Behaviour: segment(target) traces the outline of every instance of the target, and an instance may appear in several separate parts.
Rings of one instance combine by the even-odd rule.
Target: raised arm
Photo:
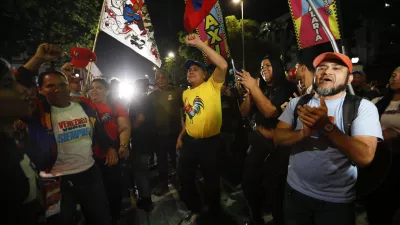
[[[200,38],[197,34],[189,34],[186,38],[186,42],[187,44],[197,48],[203,52],[204,54],[208,56],[210,60],[216,67],[213,77],[214,81],[218,83],[222,83],[226,80],[225,79],[227,73],[228,65],[225,59],[219,54],[207,45],[202,42]]]
[[[243,70],[242,72],[237,72],[238,76],[237,76],[239,84],[240,83],[250,91],[253,100],[260,112],[264,113],[263,114],[266,118],[277,117],[279,113],[278,109],[274,106],[271,102],[264,94],[258,86],[257,81],[257,80],[252,77],[249,72]]]

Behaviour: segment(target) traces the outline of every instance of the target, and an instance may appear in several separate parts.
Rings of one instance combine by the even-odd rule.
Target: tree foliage
[[[7,35],[2,35],[1,39],[4,44],[1,48],[2,52],[7,52],[11,55],[10,51],[15,49],[19,45],[27,46],[28,50],[34,50],[39,43],[46,42],[57,44],[65,51],[69,52],[70,48],[74,46],[79,46],[92,48],[103,0],[81,0],[77,1],[63,0],[20,0],[12,1],[10,0],[4,3],[6,8],[1,12],[2,22],[7,21]]]

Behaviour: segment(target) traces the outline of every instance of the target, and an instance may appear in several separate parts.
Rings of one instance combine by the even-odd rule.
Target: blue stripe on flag
[[[195,11],[197,11],[201,9],[203,2],[203,0],[192,0],[192,4],[194,8]]]

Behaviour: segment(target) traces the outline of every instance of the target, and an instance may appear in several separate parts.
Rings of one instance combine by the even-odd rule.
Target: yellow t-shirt
[[[214,136],[219,134],[221,129],[222,121],[221,95],[220,91],[223,83],[219,83],[215,82],[212,75],[208,80],[197,87],[193,89],[189,89],[183,92],[183,100],[186,117],[186,131],[191,137],[198,138],[206,138]]]

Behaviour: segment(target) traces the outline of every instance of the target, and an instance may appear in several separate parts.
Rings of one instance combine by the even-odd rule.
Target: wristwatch
[[[327,132],[331,132],[334,128],[335,125],[331,123],[327,123],[324,127],[324,130]]]
[[[120,147],[127,148],[128,148],[128,145],[126,144],[121,144]]]

